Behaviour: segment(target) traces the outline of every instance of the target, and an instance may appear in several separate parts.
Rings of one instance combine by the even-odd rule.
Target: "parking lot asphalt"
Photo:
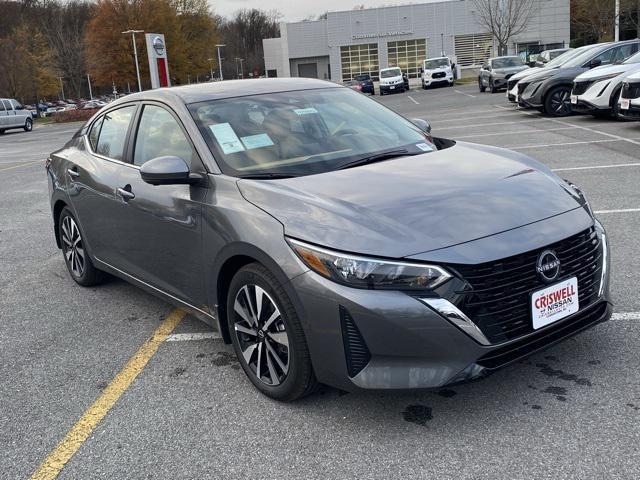
[[[188,316],[173,333],[205,333],[201,336],[174,336],[162,344],[139,374],[66,464],[59,479],[121,478],[488,478],[521,479],[640,478],[640,297],[640,123],[624,123],[586,117],[551,120],[510,107],[503,94],[479,94],[474,86],[455,86],[375,98],[409,118],[422,117],[431,123],[434,135],[514,149],[543,162],[583,188],[612,240],[612,287],[616,318],[483,380],[438,391],[345,393],[327,388],[294,404],[281,404],[261,396],[243,375],[230,347],[222,344],[207,326]],[[78,129],[77,125],[44,125],[29,133],[15,131],[0,137],[0,396],[0,478],[27,478],[37,469],[98,397],[112,386],[116,376],[174,308],[122,281],[113,279],[103,286],[86,289],[73,284],[55,244],[42,159]]]

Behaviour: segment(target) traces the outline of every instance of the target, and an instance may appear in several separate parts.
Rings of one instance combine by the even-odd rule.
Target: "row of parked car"
[[[596,44],[567,50],[542,66],[532,68],[522,63],[521,57],[498,57],[489,59],[479,72],[478,85],[481,92],[490,89],[492,93],[505,88],[508,100],[524,108],[533,108],[551,116],[559,117],[577,113],[598,116],[608,116],[618,119],[640,120],[640,39]]]
[[[58,112],[81,109],[94,109],[103,107],[113,100],[113,96],[107,96],[105,95],[88,100],[83,98],[75,99],[68,99],[51,102],[39,102],[38,104],[26,105],[25,106],[32,114],[34,118],[40,114],[40,116],[49,116]]]
[[[454,86],[454,72],[455,68],[450,58],[444,57],[431,58],[423,60],[420,76],[422,88],[425,89],[438,85],[443,85]],[[379,91],[380,95],[395,93],[402,93],[409,90],[409,80],[407,74],[403,72],[399,67],[390,67],[379,70]],[[375,94],[374,80],[370,74],[359,74],[354,76],[352,80],[345,81],[344,85],[362,93]]]

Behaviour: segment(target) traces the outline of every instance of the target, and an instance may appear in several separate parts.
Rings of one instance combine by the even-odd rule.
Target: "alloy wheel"
[[[264,289],[256,285],[244,285],[238,292],[234,300],[234,330],[241,351],[245,361],[252,373],[263,383],[270,386],[276,386],[282,383],[286,377],[289,370],[290,351],[288,335],[284,321],[280,312],[274,301]]]
[[[62,232],[63,251],[69,267],[74,275],[81,278],[85,270],[86,264],[85,251],[80,232],[76,223],[72,217],[66,216],[63,220],[61,228]]]
[[[560,114],[564,114],[570,112],[570,94],[569,90],[565,89],[559,89],[553,93],[550,102],[553,113]]]

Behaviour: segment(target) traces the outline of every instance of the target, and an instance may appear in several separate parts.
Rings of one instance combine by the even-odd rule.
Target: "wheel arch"
[[[305,317],[301,309],[301,303],[290,283],[290,279],[276,261],[264,251],[251,244],[243,243],[234,243],[225,247],[219,255],[213,265],[210,284],[215,286],[212,290],[211,303],[215,305],[215,312],[221,335],[225,343],[231,343],[231,338],[228,326],[226,306],[229,287],[234,276],[241,268],[251,263],[258,263],[267,269],[277,278],[292,302],[303,322]]]
[[[59,233],[59,221],[61,214],[62,210],[67,207],[67,203],[64,200],[58,199],[54,204],[52,211],[54,224],[54,231],[56,243],[58,248],[61,249],[61,241]]]

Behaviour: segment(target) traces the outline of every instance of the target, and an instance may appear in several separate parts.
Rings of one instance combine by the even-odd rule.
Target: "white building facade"
[[[479,22],[473,0],[435,0],[424,3],[328,13],[325,20],[280,23],[281,37],[263,40],[265,65],[268,76],[289,77],[312,77],[340,82],[352,79],[355,74],[368,73],[377,78],[379,68],[398,66],[412,77],[417,76],[422,62],[425,58],[439,56],[443,53],[455,59],[462,68],[477,68],[497,51],[497,45],[492,37]],[[536,0],[536,8],[524,31],[510,41],[509,54],[536,54],[545,49],[568,47],[570,34],[570,0]]]

